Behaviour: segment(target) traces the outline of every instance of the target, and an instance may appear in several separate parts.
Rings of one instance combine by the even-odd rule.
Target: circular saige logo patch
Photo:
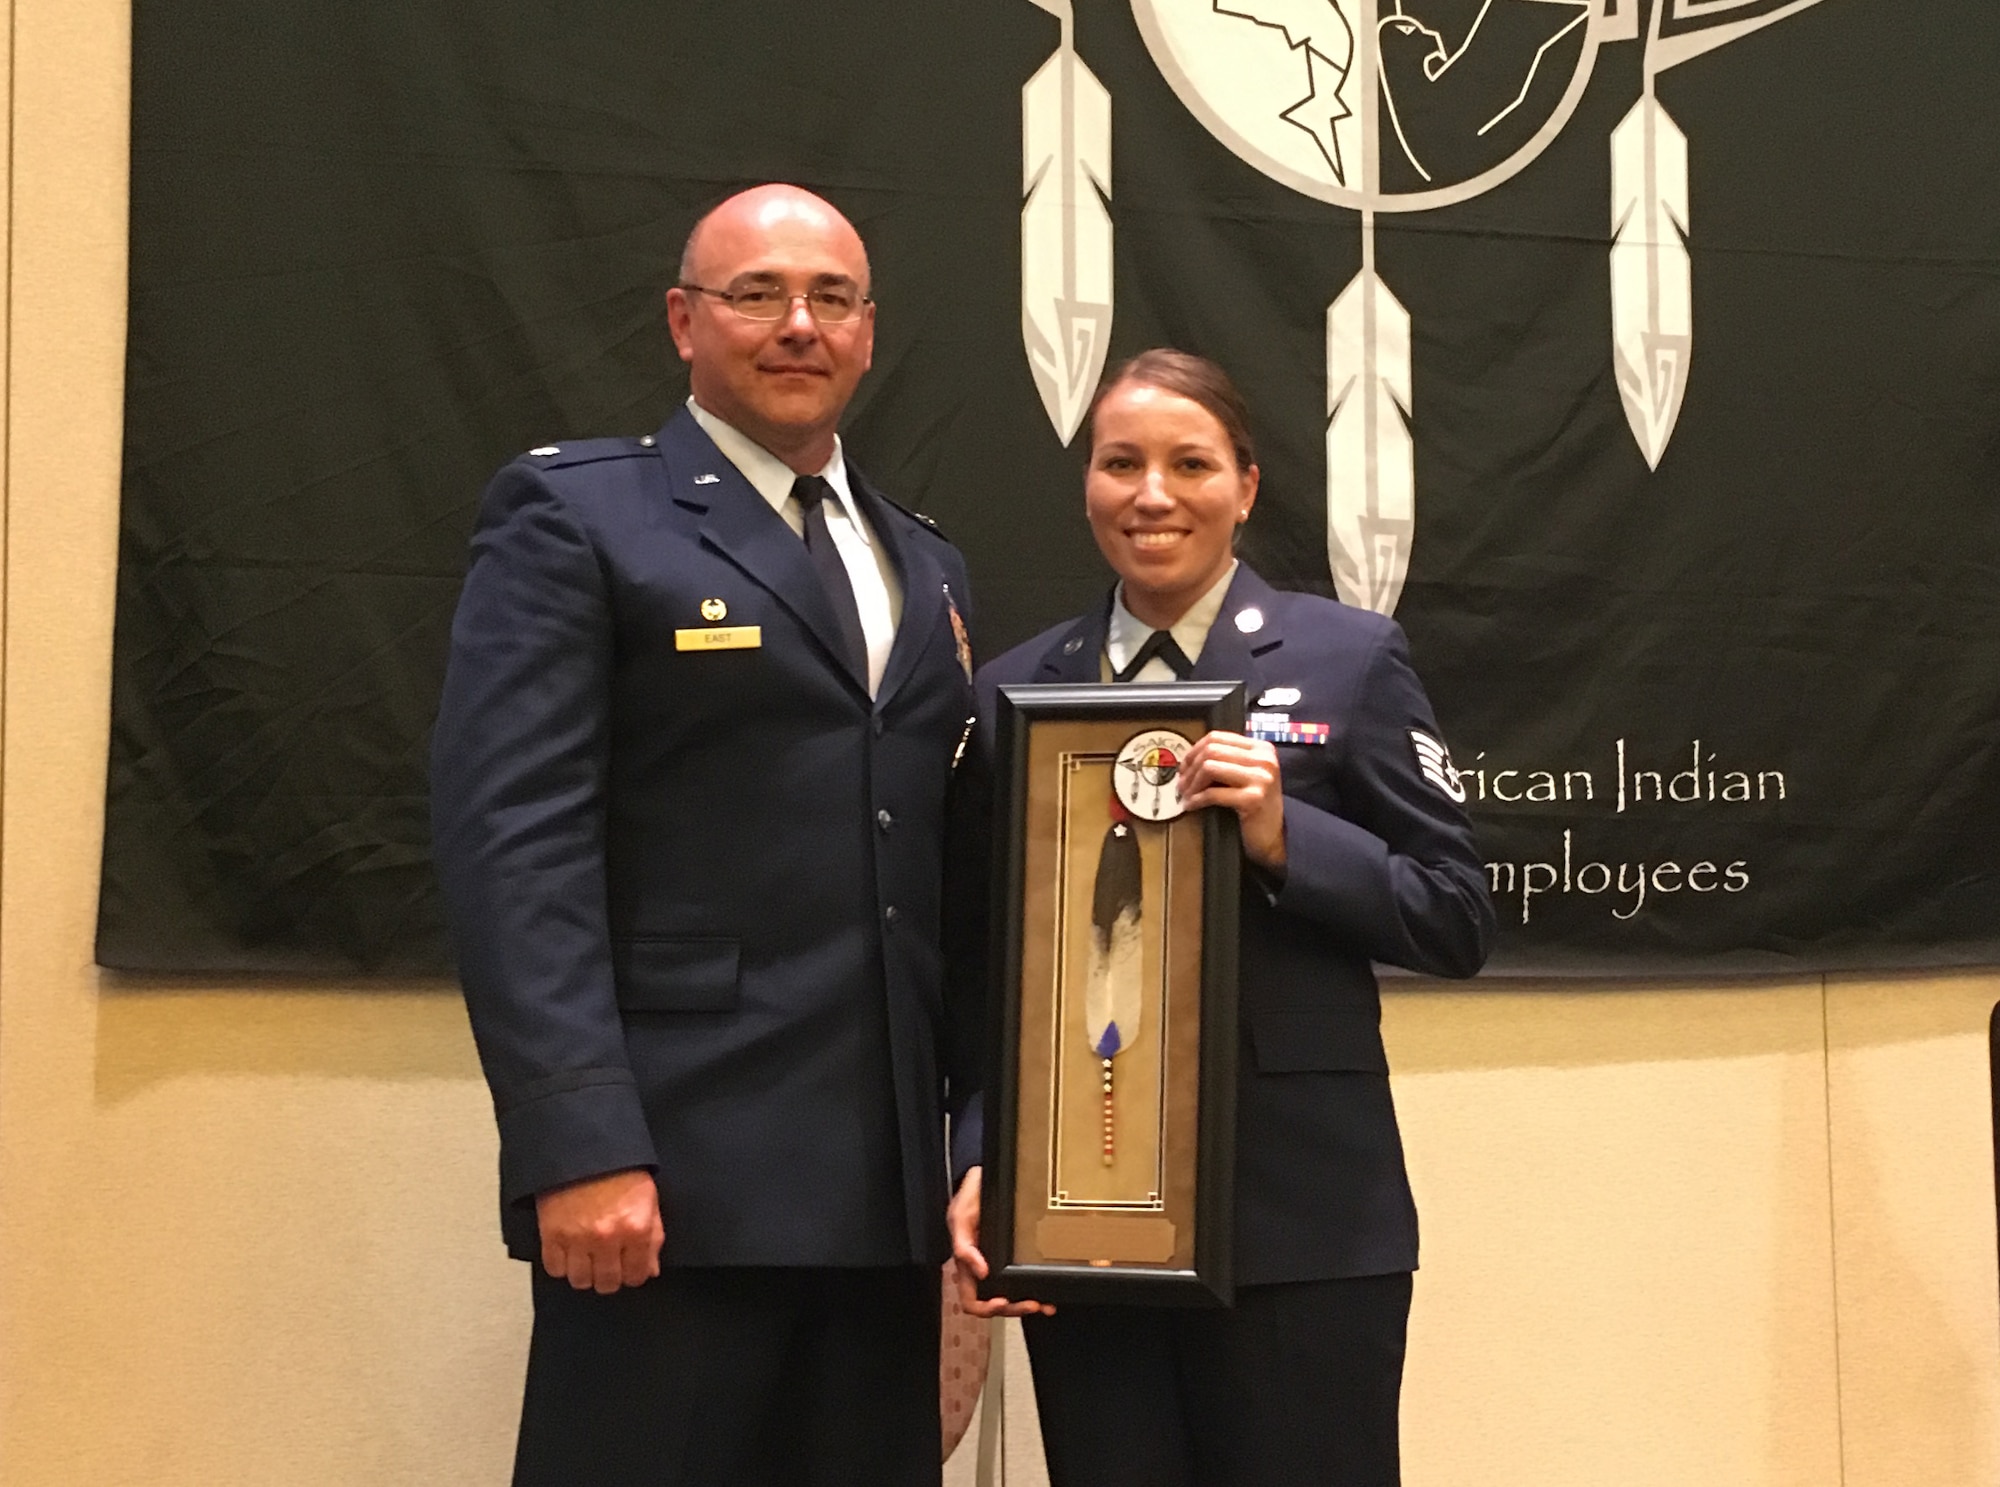
[[[1113,788],[1118,799],[1136,818],[1156,822],[1170,820],[1184,813],[1180,790],[1180,769],[1192,745],[1184,736],[1169,730],[1152,730],[1135,735],[1123,745],[1113,766]]]

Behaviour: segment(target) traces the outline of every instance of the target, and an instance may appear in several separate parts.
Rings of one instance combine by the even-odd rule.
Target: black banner
[[[314,972],[442,970],[446,951],[426,854],[423,756],[476,495],[493,468],[532,444],[654,429],[687,393],[659,302],[694,216],[731,188],[766,178],[810,184],[852,216],[869,244],[880,306],[876,361],[845,428],[850,451],[887,490],[935,516],[970,559],[984,656],[1100,599],[1108,580],[1083,523],[1076,411],[1103,360],[1170,343],[1222,361],[1250,399],[1265,481],[1243,554],[1270,580],[1392,610],[1408,631],[1477,821],[1506,930],[1494,969],[1664,971],[1928,965],[2000,960],[2000,11],[1984,1],[1194,0],[638,4],[636,0],[158,5],[135,5],[131,303],[124,506],[99,960],[125,968]]]

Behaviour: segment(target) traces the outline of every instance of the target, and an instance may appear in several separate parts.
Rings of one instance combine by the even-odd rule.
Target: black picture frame
[[[1175,682],[1157,684],[1023,685],[1000,688],[996,721],[991,967],[981,1243],[990,1268],[980,1294],[1052,1302],[1206,1306],[1233,1304],[1232,1250],[1237,1059],[1240,838],[1235,813],[1213,808],[1183,819],[1200,845],[1199,1033],[1193,1122],[1192,1251],[1157,1262],[1057,1259],[1024,1252],[1016,1236],[1030,1210],[1043,1214],[1054,1194],[1026,1191],[1017,1174],[1022,1154],[1025,929],[1035,894],[1057,895],[1057,881],[1029,884],[1030,770],[1035,731],[1051,724],[1102,724],[1109,733],[1167,727],[1241,731],[1246,699],[1241,682]],[[1161,1169],[1190,1142],[1168,1138],[1170,1115],[1186,1132],[1185,1090],[1167,1067],[1166,951],[1162,948],[1158,1162]],[[1052,992],[1049,1009],[1031,1032],[1053,1044],[1062,1022],[1062,996]],[[1048,1174],[1054,1186],[1060,1121],[1047,1121]],[[1185,1175],[1172,1176],[1182,1220],[1188,1217]],[[1048,960],[1058,981],[1068,946],[1057,942]],[[1051,1091],[1062,1077],[1052,1067],[1042,1078],[1040,1093]],[[1184,1044],[1187,1022],[1173,1036]],[[1056,942],[1066,937],[1057,918]]]

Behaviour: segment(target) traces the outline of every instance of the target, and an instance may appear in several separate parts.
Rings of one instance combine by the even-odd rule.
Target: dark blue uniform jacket
[[[655,438],[586,441],[518,458],[495,477],[481,506],[433,748],[434,842],[471,1021],[498,1115],[503,1233],[517,1257],[539,1252],[532,1195],[559,1184],[631,1166],[657,1171],[666,1233],[665,1265],[858,1265],[940,1261],[945,1253],[941,1092],[950,1048],[971,1046],[948,1029],[938,948],[943,847],[953,762],[973,710],[949,609],[968,605],[963,560],[932,528],[885,500],[849,468],[855,491],[901,578],[903,614],[877,699],[842,660],[836,621],[802,543],[683,410]],[[759,646],[681,650],[680,632],[756,625]]]

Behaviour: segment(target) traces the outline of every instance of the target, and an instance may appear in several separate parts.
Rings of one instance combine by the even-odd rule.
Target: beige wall
[[[492,1131],[459,1006],[438,987],[343,991],[106,983],[89,963],[107,709],[121,398],[128,15],[120,0],[14,0],[5,474],[4,744],[0,774],[0,1475],[9,1485],[480,1484],[503,1481],[524,1337],[523,1283],[490,1232]],[[1622,989],[1510,986],[1393,994],[1388,1026],[1426,1234],[1404,1429],[1412,1485],[1949,1487],[2000,1478],[2000,1333],[1982,1030],[2000,975]]]
[[[1734,1484],[1954,1487],[2000,1479],[2000,1262],[1996,1256],[1984,1027],[2000,977],[1979,975],[1610,991],[1518,987],[1398,995],[1388,1006],[1391,1048],[1426,1238],[1413,1332],[1405,1436],[1412,1484]]]

